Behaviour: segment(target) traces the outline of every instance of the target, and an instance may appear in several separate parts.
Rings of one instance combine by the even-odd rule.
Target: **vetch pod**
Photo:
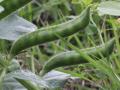
[[[58,54],[54,56],[49,60],[47,61],[43,67],[42,71],[41,72],[41,76],[42,76],[53,69],[60,67],[71,65],[75,65],[79,64],[88,63],[88,59],[87,61],[86,58],[85,58],[77,52],[75,51],[66,51],[68,52],[63,52]],[[102,46],[95,47],[88,49],[80,50],[84,53],[88,55],[92,58],[95,59],[99,58],[100,60],[100,58],[109,56],[113,51],[115,40],[114,38],[112,39],[105,44],[106,45],[100,45]]]
[[[26,34],[21,37],[13,43],[10,53],[11,57],[15,56],[15,55],[19,54],[19,52],[25,49],[33,46],[36,45],[44,43],[51,41],[53,41],[59,39],[59,37],[55,34],[57,34],[62,37],[66,37],[78,32],[78,31],[82,30],[89,24],[90,18],[89,19],[90,15],[90,6],[88,6],[80,15],[73,19],[64,23],[53,26],[48,27],[40,29],[41,30],[37,30],[33,32]]]

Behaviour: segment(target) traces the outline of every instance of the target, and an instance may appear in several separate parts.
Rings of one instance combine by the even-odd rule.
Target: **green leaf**
[[[78,80],[80,78],[78,77],[73,77],[71,74],[64,72],[53,70],[50,72],[49,72],[43,76],[43,80],[45,80],[49,85],[52,89],[53,90],[53,89],[58,90],[55,88],[63,88],[66,83],[66,81],[70,79],[72,81]]]
[[[54,88],[64,87],[64,86],[66,82],[66,80],[74,78],[69,74],[58,71],[52,70],[54,71],[49,72],[43,76],[43,79],[48,82],[51,87]]]
[[[34,31],[36,31],[34,30],[38,28],[33,24],[26,20],[16,15],[11,15],[9,16],[4,19],[0,21],[0,39],[5,39],[6,40],[13,41],[17,39],[17,38],[26,33],[28,33]]]
[[[37,85],[41,88],[48,88],[49,87],[47,82],[43,80],[43,79],[31,72],[27,70],[18,70],[7,74],[6,75],[3,82],[3,90],[28,90],[26,88],[17,81],[16,80],[15,78],[27,81],[30,81],[36,85]]]
[[[0,20],[5,17],[17,10],[24,6],[32,0],[5,0],[0,3],[0,4],[3,8],[4,7],[5,10],[1,13],[0,14]]]
[[[9,63],[9,66],[7,68],[7,72],[12,72],[18,70],[20,70],[20,65],[18,60],[14,59]]]
[[[3,81],[6,74],[6,69],[2,69],[4,70],[0,71],[0,90],[2,90],[3,86],[2,88],[3,84]]]
[[[97,7],[98,10],[100,15],[104,15],[104,14],[116,16],[120,16],[120,1],[104,1],[106,2],[102,2],[100,3],[98,9]]]
[[[3,82],[3,90],[27,90],[24,88],[27,87],[31,84],[32,84],[30,87],[33,85],[34,87],[38,86],[40,88],[49,88],[51,90],[56,90],[56,88],[60,88],[65,86],[63,85],[67,82],[65,81],[69,79],[74,80],[79,78],[77,77],[73,77],[69,74],[58,71],[56,71],[54,70],[48,73],[43,77],[42,78],[27,70],[19,70],[6,74],[5,78]],[[17,78],[17,82],[16,80]],[[23,87],[24,85],[25,87]],[[28,90],[30,90],[29,88]]]

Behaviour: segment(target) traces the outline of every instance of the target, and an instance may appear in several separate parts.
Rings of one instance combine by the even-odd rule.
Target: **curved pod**
[[[87,60],[81,55],[75,51],[66,51],[68,52],[63,52],[54,56],[49,60],[47,61],[42,70],[41,73],[42,76],[53,69],[64,66],[73,65],[81,64],[84,63],[88,63],[88,60]],[[88,49],[82,51],[91,57],[91,58],[96,59],[94,58],[99,58],[99,59],[103,57],[101,56],[105,57],[109,56],[113,51],[115,41],[114,37],[113,39],[109,41],[104,45],[102,45],[98,47],[95,47]]]
[[[90,6],[88,7],[83,11],[82,12],[80,15],[73,19],[64,23],[58,25],[52,26],[45,28],[43,28],[39,30],[29,33],[25,35],[24,35],[14,42],[11,49],[10,53],[12,56],[12,57],[16,55],[21,51],[32,46],[44,43],[55,40],[59,39],[59,38],[56,34],[60,35],[62,37],[66,37],[71,35],[79,31],[84,29],[89,23],[90,10]]]

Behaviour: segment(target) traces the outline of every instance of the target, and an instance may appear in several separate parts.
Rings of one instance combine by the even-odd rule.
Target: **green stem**
[[[102,44],[104,44],[104,41],[102,37],[100,29],[98,27],[94,21],[91,14],[90,15],[90,19],[92,23],[97,29],[100,39]]]
[[[6,74],[6,68],[4,69],[0,72],[0,90],[3,90],[3,85],[2,84],[4,77]]]

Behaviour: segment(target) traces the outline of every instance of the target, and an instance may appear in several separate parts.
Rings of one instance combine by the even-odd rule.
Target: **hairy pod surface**
[[[58,54],[54,56],[49,60],[46,62],[41,72],[41,76],[42,76],[53,69],[64,66],[73,65],[81,64],[86,63],[88,63],[88,60],[87,60],[81,55],[75,51],[66,51],[68,52],[63,52]],[[100,60],[100,58],[109,56],[113,51],[115,41],[114,37],[113,39],[109,41],[104,45],[100,45],[102,46],[95,47],[88,49],[84,49],[83,52],[84,53],[88,55],[92,58],[95,59],[99,58]]]
[[[83,11],[82,12],[80,15],[73,19],[64,23],[58,25],[52,26],[45,28],[43,28],[39,30],[29,33],[25,35],[24,35],[14,42],[11,49],[10,53],[12,57],[16,55],[21,51],[25,49],[33,46],[36,45],[44,43],[51,41],[53,41],[58,39],[60,38],[56,35],[58,35],[62,37],[66,37],[78,32],[79,31],[84,29],[89,23],[90,19],[89,20],[90,14],[90,6],[88,7]]]

